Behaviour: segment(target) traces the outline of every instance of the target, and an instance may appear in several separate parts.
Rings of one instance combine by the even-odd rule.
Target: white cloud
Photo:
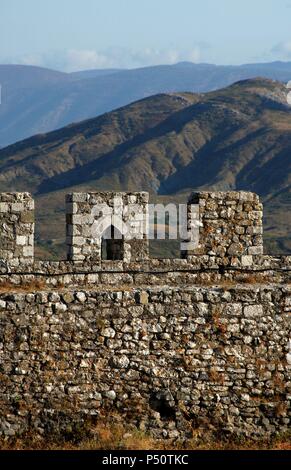
[[[281,42],[272,48],[271,53],[278,59],[284,60],[288,60],[291,59],[291,40],[289,41]]]
[[[173,64],[183,61],[197,62],[201,61],[201,52],[207,46],[203,45],[196,45],[186,50],[175,48],[158,49],[149,47],[142,50],[134,50],[123,48],[112,48],[102,51],[91,49],[72,49],[62,52],[34,55],[28,55],[18,58],[17,62],[26,65],[35,65],[57,69],[69,72],[73,71],[103,68],[133,68],[153,65],[168,64]]]
[[[64,58],[65,65],[66,71],[73,71],[89,69],[104,68],[108,68],[113,66],[111,59],[106,54],[100,53],[94,50],[77,50],[73,49],[67,51]]]
[[[158,65],[159,64],[174,64],[178,62],[185,61],[198,62],[201,58],[201,50],[200,46],[194,46],[193,48],[183,51],[175,48],[163,49],[146,48],[146,49],[135,52],[130,50],[129,57],[131,66]]]
[[[39,66],[42,60],[40,56],[30,54],[32,55],[27,55],[21,58],[18,62],[24,65],[32,65]]]

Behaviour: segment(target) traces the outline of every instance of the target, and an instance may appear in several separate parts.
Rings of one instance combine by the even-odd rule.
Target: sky
[[[43,66],[59,70],[67,71],[101,68],[132,68],[152,65],[177,63],[181,61],[204,62],[219,64],[238,64],[279,60],[291,60],[291,0],[0,0],[0,63],[15,63]]]

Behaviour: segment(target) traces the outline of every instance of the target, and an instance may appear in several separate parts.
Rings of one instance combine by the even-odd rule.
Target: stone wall
[[[160,437],[172,438],[189,436],[199,427],[219,433],[258,438],[285,432],[290,424],[290,370],[291,256],[268,256],[262,254],[262,207],[256,194],[242,192],[214,193],[195,193],[190,197],[188,207],[188,228],[191,234],[181,259],[150,259],[148,255],[148,241],[142,228],[147,219],[148,193],[101,193],[74,193],[67,196],[67,224],[68,260],[54,262],[33,260],[33,201],[28,193],[0,194],[0,201],[0,434],[11,437],[27,431],[41,434],[72,429],[72,425],[103,414],[118,413],[129,422]],[[110,226],[122,230],[122,223],[128,222],[136,231],[136,237],[123,237],[120,244],[106,246],[114,260],[102,259],[102,236],[94,237],[92,225],[101,223],[110,214]],[[97,202],[107,204],[102,214],[95,212]],[[125,204],[121,211],[113,202],[115,195]],[[129,204],[134,204],[137,212],[129,210]]]
[[[163,285],[178,286],[212,285],[229,283],[260,284],[291,284],[291,256],[279,256],[275,257],[266,255],[252,256],[253,264],[248,266],[243,265],[245,261],[243,257],[233,257],[227,266],[221,264],[221,258],[206,255],[201,257],[197,255],[187,259],[151,259],[138,263],[128,263],[121,261],[104,261],[100,263],[86,263],[69,261],[53,262],[36,262],[28,267],[25,271],[21,268],[10,269],[6,265],[0,266],[0,286],[7,286],[11,289],[31,288],[37,283],[42,288],[51,288],[94,287],[103,288],[120,285],[127,286],[154,286]]]
[[[259,255],[263,254],[263,228],[262,224],[263,214],[263,207],[257,194],[242,191],[238,192],[196,192],[191,195],[188,202],[190,208],[189,212],[191,215],[191,205],[199,205],[199,231],[198,244],[194,248],[187,251],[186,256],[201,254],[199,255],[205,255],[216,256],[226,260],[225,265],[231,257],[243,256],[244,265],[248,265],[253,264],[252,255]],[[196,220],[196,210],[194,214]]]
[[[104,412],[119,414],[143,430],[148,430],[158,437],[190,436],[197,427],[220,433],[259,438],[286,431],[290,423],[290,359],[289,351],[291,296],[291,287],[269,286],[200,287],[180,288],[159,287],[146,289],[76,290],[0,294],[1,415],[0,432],[8,437],[27,431],[43,434],[57,428],[65,430],[75,423]]]
[[[115,240],[104,244],[105,250],[111,259],[120,260],[126,263],[142,262],[149,260],[149,247],[147,233],[149,227],[148,210],[148,192],[96,192],[94,193],[74,193],[66,195],[66,209],[67,261],[80,262],[80,265],[100,264],[104,259],[102,252],[103,243],[113,231]],[[210,257],[210,262],[214,260],[224,266],[232,266],[238,257],[244,266],[255,265],[254,256],[263,255],[262,205],[257,194],[242,191],[238,192],[196,192],[189,197],[187,217],[188,235],[181,245],[181,257],[191,261],[191,257],[199,255]],[[29,193],[1,193],[0,198],[1,236],[0,259],[14,269],[33,263],[34,203]]]
[[[102,239],[111,238],[111,228],[115,230],[114,239],[110,245],[110,253],[114,258],[126,261],[141,261],[148,258],[148,242],[146,234],[148,207],[148,193],[140,192],[131,193],[117,192],[100,192],[96,193],[75,193],[66,195],[67,223],[67,234],[68,260],[87,262],[100,262],[102,258]],[[125,231],[130,229],[130,235]]]
[[[0,193],[0,263],[8,264],[13,268],[19,268],[24,269],[34,261],[34,202],[29,193]]]

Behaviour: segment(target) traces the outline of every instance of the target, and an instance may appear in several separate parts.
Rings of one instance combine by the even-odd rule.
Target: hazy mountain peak
[[[238,66],[218,66],[210,64],[197,64],[189,62],[182,62],[174,65],[147,67],[131,70],[106,70],[84,71],[69,74],[34,66],[10,65],[0,65],[0,82],[2,86],[2,98],[0,108],[0,147],[4,146],[38,133],[45,133],[64,126],[70,123],[92,118],[151,95],[162,93],[205,92],[222,88],[239,80],[261,76],[287,83],[291,77],[291,62],[280,62],[261,64],[250,64]],[[272,99],[276,99],[280,101],[280,97],[273,95]]]
[[[241,189],[255,191],[266,201],[267,233],[270,237],[275,230],[280,244],[287,247],[291,201],[290,193],[291,181],[291,119],[290,108],[281,104],[286,86],[275,81],[258,78],[239,82],[223,89],[206,93],[177,92],[163,93],[143,99],[98,117],[73,124],[47,134],[39,135],[0,150],[0,191],[29,190],[40,198],[45,211],[52,211],[47,220],[55,221],[56,215],[63,206],[64,193],[73,190],[149,190],[152,194],[171,195],[179,193],[179,198],[190,189]]]

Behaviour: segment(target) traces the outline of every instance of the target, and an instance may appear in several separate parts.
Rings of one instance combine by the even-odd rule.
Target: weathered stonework
[[[197,255],[197,254],[215,256],[225,259],[236,256],[242,256],[244,265],[252,265],[252,255],[263,255],[263,227],[262,223],[263,213],[263,208],[256,194],[249,192],[233,192],[197,192],[192,194],[189,198],[188,205],[190,206],[189,213],[191,215],[191,205],[199,205],[199,245],[187,251],[186,256]]]
[[[289,349],[291,298],[291,288],[276,286],[239,286],[231,288],[192,287],[188,288],[156,288],[106,291],[86,290],[51,291],[0,295],[1,355],[1,414],[0,431],[7,436],[33,429],[40,433],[48,430],[49,424],[54,421],[66,427],[69,419],[73,421],[86,416],[98,415],[101,409],[115,409],[142,429],[148,430],[158,437],[190,436],[195,427],[202,426],[241,436],[264,437],[287,430],[290,423],[290,369],[286,360]]]
[[[112,242],[111,243],[115,244],[114,250],[117,255],[116,259],[120,259],[126,261],[141,261],[148,258],[148,241],[145,232],[147,222],[148,206],[148,193],[140,192],[131,193],[117,192],[100,192],[96,193],[78,193],[68,194],[66,198],[67,216],[67,234],[68,260],[88,262],[92,261],[100,262],[102,258],[101,254],[102,244],[102,234],[108,230],[111,225],[122,235],[121,240],[122,249],[117,254],[118,241]],[[124,233],[123,227],[126,223],[134,234],[134,238]]]
[[[1,229],[0,234],[0,265],[4,266],[8,263],[12,268],[19,267],[22,269],[33,263],[34,259],[34,202],[29,193],[0,193],[0,225]]]
[[[268,256],[262,254],[261,223],[261,206],[256,195],[249,193],[201,193],[190,198],[190,204],[199,202],[199,211],[189,215],[190,225],[199,216],[200,246],[184,254],[184,259],[148,259],[148,239],[140,238],[136,247],[128,240],[129,248],[122,251],[122,259],[101,260],[101,245],[90,239],[90,215],[96,194],[68,195],[68,226],[69,260],[55,262],[26,260],[20,262],[23,252],[18,251],[17,236],[33,235],[33,224],[26,219],[33,216],[33,203],[28,195],[0,195],[5,211],[1,211],[0,328],[0,434],[9,437],[30,431],[42,435],[58,428],[65,431],[73,423],[86,421],[90,417],[113,411],[122,415],[128,421],[160,438],[190,437],[197,427],[213,430],[221,435],[260,438],[285,432],[290,428],[291,368],[290,336],[291,290],[290,284],[291,256]],[[147,210],[147,195],[137,192],[136,199],[143,219]],[[18,206],[11,206],[21,198],[26,222],[22,218],[22,212],[13,212]],[[98,193],[103,201],[112,201],[113,193]],[[12,256],[4,251],[9,240]],[[26,238],[29,247],[33,238]]]

